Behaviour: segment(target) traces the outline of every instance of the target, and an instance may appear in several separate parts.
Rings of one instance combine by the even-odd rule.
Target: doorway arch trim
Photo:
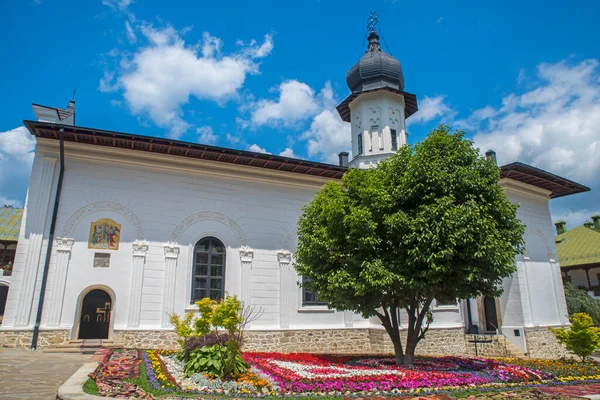
[[[94,290],[99,289],[104,291],[108,294],[111,299],[111,309],[109,325],[108,336],[109,341],[113,336],[114,319],[116,303],[116,296],[114,290],[108,286],[103,284],[96,284],[87,287],[81,291],[77,299],[77,305],[75,319],[71,335],[71,340],[78,340],[79,335],[79,331],[83,301],[88,293]]]

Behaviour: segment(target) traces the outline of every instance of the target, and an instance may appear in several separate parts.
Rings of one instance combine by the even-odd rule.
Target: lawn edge
[[[97,400],[102,399],[106,400],[106,397],[102,397],[88,394],[83,391],[83,386],[89,377],[88,375],[96,370],[96,369],[100,361],[91,361],[84,364],[69,378],[60,386],[57,392],[57,399],[64,400]]]

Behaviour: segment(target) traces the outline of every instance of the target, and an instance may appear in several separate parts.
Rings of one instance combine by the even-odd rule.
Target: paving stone
[[[5,400],[27,399],[54,400],[59,386],[65,381],[86,362],[90,359],[89,355],[76,354],[46,353],[24,349],[0,348],[0,399]]]

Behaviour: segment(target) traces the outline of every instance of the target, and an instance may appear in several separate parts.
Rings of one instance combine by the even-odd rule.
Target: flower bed
[[[139,376],[140,366],[139,350],[120,350],[118,351],[112,351],[104,355],[95,371],[88,376],[95,381],[99,395],[120,398],[150,399],[154,398],[136,386],[124,381]]]
[[[189,377],[185,376],[182,362],[177,360],[173,352],[140,351],[146,370],[146,375],[151,386],[165,394],[206,395],[257,396],[290,395],[304,394],[356,396],[403,395],[468,391],[496,392],[518,388],[531,388],[558,385],[568,385],[570,381],[585,384],[600,381],[599,366],[593,363],[583,365],[572,361],[562,361],[444,357],[417,357],[414,367],[397,367],[392,357],[358,357],[306,354],[244,353],[243,358],[251,367],[249,371],[235,381],[225,381],[202,374],[195,374]]]

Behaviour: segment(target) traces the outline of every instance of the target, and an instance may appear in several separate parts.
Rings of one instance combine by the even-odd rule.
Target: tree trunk
[[[404,359],[404,365],[408,366],[412,366],[414,362],[414,355],[418,341],[417,343],[414,336],[413,338],[410,337],[415,335],[409,335],[411,336],[407,336],[407,340]]]
[[[397,366],[402,366],[405,362],[405,355],[404,355],[401,341],[399,337],[395,337],[391,336],[391,339],[393,344],[395,356],[395,361]]]

